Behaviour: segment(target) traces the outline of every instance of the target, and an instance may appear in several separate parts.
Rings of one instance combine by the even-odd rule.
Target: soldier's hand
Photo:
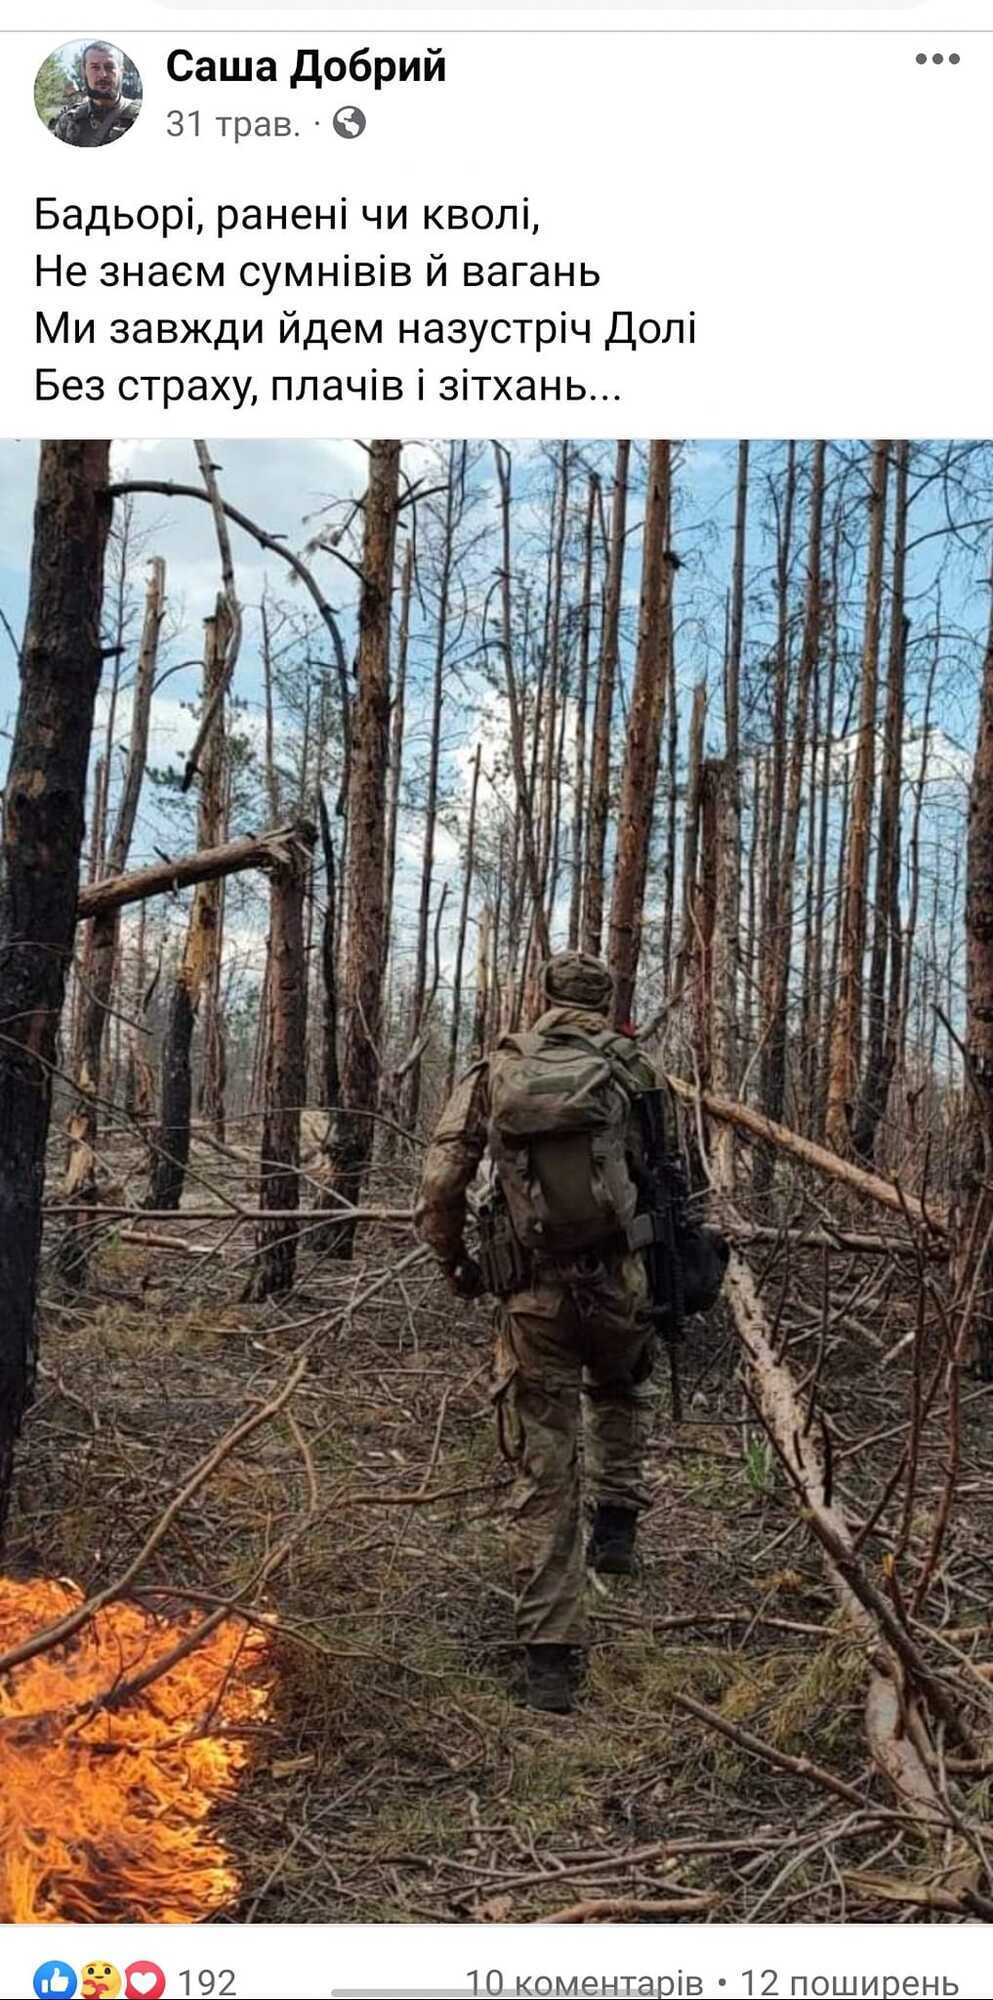
[[[483,1294],[484,1286],[482,1271],[477,1261],[467,1254],[446,1272],[448,1283],[455,1296],[465,1299],[475,1299]]]

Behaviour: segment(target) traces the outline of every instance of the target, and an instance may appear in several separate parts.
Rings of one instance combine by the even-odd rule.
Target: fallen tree
[[[883,1560],[884,1588],[876,1582],[856,1540],[835,1494],[830,1432],[816,1410],[820,1363],[802,1391],[764,1310],[754,1276],[739,1251],[731,1251],[725,1293],[746,1366],[746,1392],[789,1483],[804,1522],[819,1546],[827,1580],[842,1617],[841,1628],[865,1654],[869,1676],[865,1709],[866,1738],[873,1765],[887,1780],[898,1805],[919,1827],[929,1845],[942,1843],[946,1878],[951,1863],[952,1889],[965,1893],[974,1883],[976,1861],[984,1859],[981,1838],[949,1800],[943,1760],[949,1742],[961,1747],[967,1759],[978,1761],[978,1748],[962,1695],[928,1662],[903,1603],[896,1554]],[[675,1077],[668,1079],[675,1095],[696,1108],[702,1158],[706,1166],[704,1117],[765,1142],[902,1217],[909,1233],[925,1242],[945,1229],[943,1222],[898,1187],[738,1103],[700,1091]],[[732,1147],[714,1148],[710,1178],[732,1236],[738,1234]],[[942,1350],[930,1384],[922,1385],[923,1409],[927,1410],[950,1363]],[[922,1254],[917,1338],[923,1338],[925,1291]],[[902,1460],[886,1491],[893,1492],[904,1466]],[[913,1602],[917,1610],[923,1586],[919,1584]]]
[[[151,898],[255,868],[266,869],[288,866],[296,844],[311,845],[314,837],[307,821],[294,821],[256,835],[246,836],[175,859],[167,856],[143,869],[106,878],[81,890],[77,902],[77,922]]]
[[[667,1075],[666,1082],[679,1099],[699,1107],[706,1116],[783,1152],[819,1173],[895,1214],[941,1241],[948,1235],[948,1220],[942,1208],[934,1208],[905,1193],[897,1184],[855,1165],[849,1160],[771,1120],[748,1105],[700,1091],[680,1077]]]

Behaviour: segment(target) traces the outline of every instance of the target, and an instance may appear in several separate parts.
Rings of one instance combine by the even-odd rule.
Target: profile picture
[[[138,70],[127,54],[111,41],[96,37],[64,44],[45,59],[35,79],[35,107],[43,123],[56,138],[71,146],[96,147],[112,144],[130,131],[142,109],[142,83]]]

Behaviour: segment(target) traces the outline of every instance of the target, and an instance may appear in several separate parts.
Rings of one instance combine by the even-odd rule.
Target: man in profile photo
[[[140,113],[141,99],[123,96],[124,61],[120,51],[106,41],[94,41],[85,46],[82,56],[83,90],[75,104],[63,107],[51,128],[56,137],[71,145],[89,147],[101,146],[113,142],[130,129]]]

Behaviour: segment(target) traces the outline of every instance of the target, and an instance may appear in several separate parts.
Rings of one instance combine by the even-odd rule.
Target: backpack
[[[626,1149],[631,1103],[636,1086],[617,1054],[618,1038],[610,1029],[588,1031],[564,1022],[526,1033],[504,1035],[489,1061],[490,1099],[489,1150],[517,1238],[526,1250],[552,1257],[582,1254],[626,1232],[635,1214],[638,1193],[628,1167]]]

